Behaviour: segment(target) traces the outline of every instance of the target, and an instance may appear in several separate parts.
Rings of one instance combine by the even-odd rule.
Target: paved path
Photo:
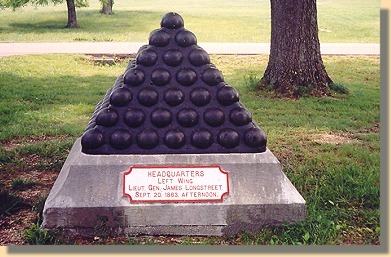
[[[57,42],[55,43],[0,43],[0,56],[35,54],[64,53],[97,54],[130,54],[137,53],[138,49],[147,42],[69,42]],[[245,54],[249,55],[256,54],[268,54],[270,49],[270,44],[266,43],[199,43],[198,45],[205,49],[209,54]],[[380,55],[380,44],[374,43],[323,43],[321,46],[321,53],[324,55]]]

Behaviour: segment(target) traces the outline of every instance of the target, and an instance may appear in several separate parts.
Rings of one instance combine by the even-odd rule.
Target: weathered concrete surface
[[[305,220],[305,201],[281,170],[281,165],[273,154],[268,149],[265,153],[235,154],[204,154],[158,155],[87,155],[81,152],[80,138],[75,143],[55,183],[45,204],[42,228],[47,229],[61,227],[72,233],[93,234],[103,227],[112,234],[189,235],[232,235],[244,230],[254,231],[266,224],[274,224],[286,222]],[[205,202],[201,203],[132,203],[122,194],[122,175],[133,165],[219,165],[228,172],[230,193],[225,196],[222,203]]]

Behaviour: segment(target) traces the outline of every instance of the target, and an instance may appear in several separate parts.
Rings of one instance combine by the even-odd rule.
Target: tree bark
[[[76,12],[74,0],[66,0],[67,4],[68,14],[68,21],[66,27],[67,28],[79,28],[79,25],[77,23]]]
[[[268,65],[262,79],[262,84],[267,85],[272,85],[277,92],[296,97],[308,93],[319,96],[325,95],[328,87],[332,82],[325,69],[321,56],[318,34],[317,15],[316,0],[271,0],[271,45]]]
[[[110,15],[114,12],[112,12],[113,0],[108,0],[106,1],[102,1],[102,14]]]

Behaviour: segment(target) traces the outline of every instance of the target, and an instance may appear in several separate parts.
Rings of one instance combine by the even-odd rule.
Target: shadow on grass
[[[103,15],[97,10],[79,10],[77,13],[78,24],[80,25],[80,29],[69,29],[65,28],[67,21],[67,12],[57,12],[53,14],[43,15],[30,22],[25,21],[11,22],[9,24],[9,29],[5,28],[0,29],[5,33],[47,33],[52,32],[56,33],[63,32],[77,32],[90,33],[92,34],[101,32],[112,33],[123,33],[126,31],[132,32],[132,30],[137,32],[149,30],[159,23],[163,14],[159,12],[141,11],[115,11],[113,15]]]
[[[55,19],[51,20],[47,20],[38,22],[14,22],[9,24],[13,32],[22,33],[29,33],[34,32],[43,33],[47,32],[44,30],[57,30],[65,28],[66,23],[65,19]]]

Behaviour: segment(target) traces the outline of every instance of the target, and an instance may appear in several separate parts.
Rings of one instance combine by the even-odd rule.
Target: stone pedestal
[[[66,231],[79,234],[93,234],[103,228],[112,235],[135,235],[139,234],[156,235],[232,235],[242,231],[255,231],[266,224],[300,221],[305,219],[305,201],[282,171],[279,161],[268,149],[263,153],[198,154],[127,155],[89,155],[82,153],[80,139],[77,139],[52,189],[44,207],[42,229],[62,228]],[[123,193],[123,174],[129,171],[129,167],[135,165],[167,166],[184,165],[218,165],[228,173],[229,194],[223,196],[222,202],[168,203],[155,202],[151,203],[133,203]]]

